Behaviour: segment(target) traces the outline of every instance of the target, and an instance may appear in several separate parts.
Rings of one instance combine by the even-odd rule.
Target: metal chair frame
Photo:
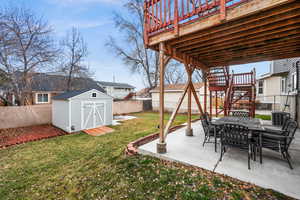
[[[248,154],[248,168],[250,171],[250,160],[253,155],[256,151],[256,147],[254,141],[253,143],[251,137],[252,139],[251,131],[245,126],[234,124],[227,123],[222,126],[221,134],[221,140],[220,138],[221,144],[221,148],[220,161],[222,161],[222,159],[227,147],[233,147],[245,150],[247,150]],[[257,155],[254,155],[254,161],[256,156]]]

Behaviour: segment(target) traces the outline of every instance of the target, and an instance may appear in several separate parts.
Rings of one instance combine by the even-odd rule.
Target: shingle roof
[[[50,91],[62,92],[67,91],[67,82],[68,78],[66,76],[58,75],[50,75],[46,73],[37,73],[33,74],[31,79],[32,87],[32,91],[39,91],[52,92]],[[77,90],[77,91],[89,89],[96,89],[104,93],[106,93],[104,89],[100,86],[97,83],[97,82],[90,78],[73,78],[71,84],[71,86],[70,90]]]
[[[88,91],[92,89],[84,89],[82,90],[75,90],[67,92],[65,92],[63,93],[53,97],[52,99],[57,100],[66,100],[73,97]]]
[[[169,85],[165,85],[164,87],[166,92],[167,91],[179,91],[183,90],[186,84],[171,84]],[[204,85],[204,83],[193,83],[194,87],[196,90],[202,88]],[[149,92],[157,92],[159,91],[159,87],[157,87],[152,90]]]
[[[120,83],[112,82],[98,81],[98,82],[102,87],[105,86],[103,87],[108,86],[114,87],[127,88],[134,89],[135,87],[130,85],[126,83]]]

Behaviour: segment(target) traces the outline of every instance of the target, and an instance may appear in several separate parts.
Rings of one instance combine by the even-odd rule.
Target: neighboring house
[[[286,105],[286,109],[295,111],[295,102],[293,102],[293,98],[298,94],[298,91],[300,80],[299,78],[300,58],[293,58],[289,59],[285,59],[272,61],[270,67],[270,72],[259,77],[257,81],[257,100],[261,103],[267,105],[265,106],[274,110],[283,110]]]
[[[47,73],[34,73],[31,78],[31,89],[32,89],[30,94],[28,94],[29,98],[27,101],[27,105],[46,104],[50,104],[52,97],[67,91],[67,82],[68,78],[66,76],[49,74]],[[97,82],[92,79],[88,78],[73,78],[71,84],[70,90],[96,89],[100,91],[105,93],[105,92],[97,83]],[[14,101],[14,97],[9,89],[6,89],[6,91],[1,91],[4,93],[6,92],[6,96],[11,96],[12,103]],[[21,86],[20,84],[20,88],[22,88]]]
[[[175,109],[176,105],[184,90],[185,84],[173,84],[171,85],[165,85],[165,93],[164,97],[165,109],[166,111],[171,112]],[[157,87],[150,91],[152,99],[152,107],[154,111],[158,111],[159,109],[159,88]],[[194,86],[199,98],[201,104],[203,107],[204,97],[204,84],[202,83],[194,83]],[[186,112],[187,110],[188,99],[186,94],[180,109],[179,112]],[[195,100],[193,94],[192,97],[192,112],[194,113],[198,113],[198,108]],[[207,108],[209,105],[209,96],[207,96]],[[218,101],[218,105],[222,106],[222,105],[221,101]],[[213,106],[216,100],[213,100]],[[214,113],[214,108],[213,111]]]
[[[134,92],[135,87],[130,85],[126,83],[107,82],[102,81],[97,81],[98,85],[104,89],[108,95],[109,95],[116,99],[123,99],[129,95],[129,94]]]
[[[256,87],[257,97],[256,99],[259,104],[259,108],[269,110],[274,109],[274,106],[276,106],[275,108],[279,107],[278,102],[276,105],[276,95],[278,98],[281,94],[281,89],[280,91],[281,85],[281,76],[274,74],[268,73],[261,76],[257,79]],[[275,104],[274,104],[274,100],[275,100]]]

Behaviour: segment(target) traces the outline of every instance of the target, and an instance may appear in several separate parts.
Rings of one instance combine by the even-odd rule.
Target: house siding
[[[174,91],[171,90],[167,91],[166,89],[164,97],[165,111],[170,112],[172,112],[175,108],[177,104],[177,103],[181,96],[183,92],[182,90]],[[151,92],[152,100],[152,107],[154,111],[158,111],[159,109],[159,91],[153,91]],[[181,107],[179,111],[181,113],[187,112],[188,104],[188,99],[187,94],[183,100]],[[200,102],[203,107],[204,103],[204,87],[197,89],[197,94]],[[194,97],[192,95],[192,106],[191,108],[193,113],[199,113],[198,107]],[[215,98],[212,98],[213,108],[213,112],[215,112]],[[218,99],[218,105],[222,107],[222,99]],[[207,108],[209,108],[209,96],[207,96]]]
[[[287,79],[287,85],[291,85],[291,86],[287,88],[288,91],[292,89],[292,78],[292,74],[296,72],[296,63],[299,62],[300,62],[300,57],[296,57],[298,58],[294,58],[279,60],[273,61],[274,68],[273,70],[275,74],[278,73],[288,72],[287,73],[286,77]],[[300,77],[297,77],[298,87],[300,84]],[[298,71],[298,75],[299,73],[300,71]],[[284,77],[283,75],[282,77]],[[299,88],[298,89],[299,91]]]

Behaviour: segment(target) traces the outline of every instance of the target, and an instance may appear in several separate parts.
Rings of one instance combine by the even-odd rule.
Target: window
[[[92,97],[95,97],[93,98],[97,97],[97,94],[96,93],[92,93]]]
[[[263,89],[264,83],[263,85],[264,81],[263,80],[259,80],[258,85],[258,94],[263,94]]]
[[[283,93],[287,93],[287,86],[286,81],[286,77],[283,77],[281,80],[281,92]]]
[[[36,96],[36,103],[49,103],[49,94],[47,93],[37,93]]]
[[[291,85],[292,89],[291,87],[292,91],[295,91],[297,87],[297,77],[296,72],[294,72],[291,77],[291,83],[292,81]]]

